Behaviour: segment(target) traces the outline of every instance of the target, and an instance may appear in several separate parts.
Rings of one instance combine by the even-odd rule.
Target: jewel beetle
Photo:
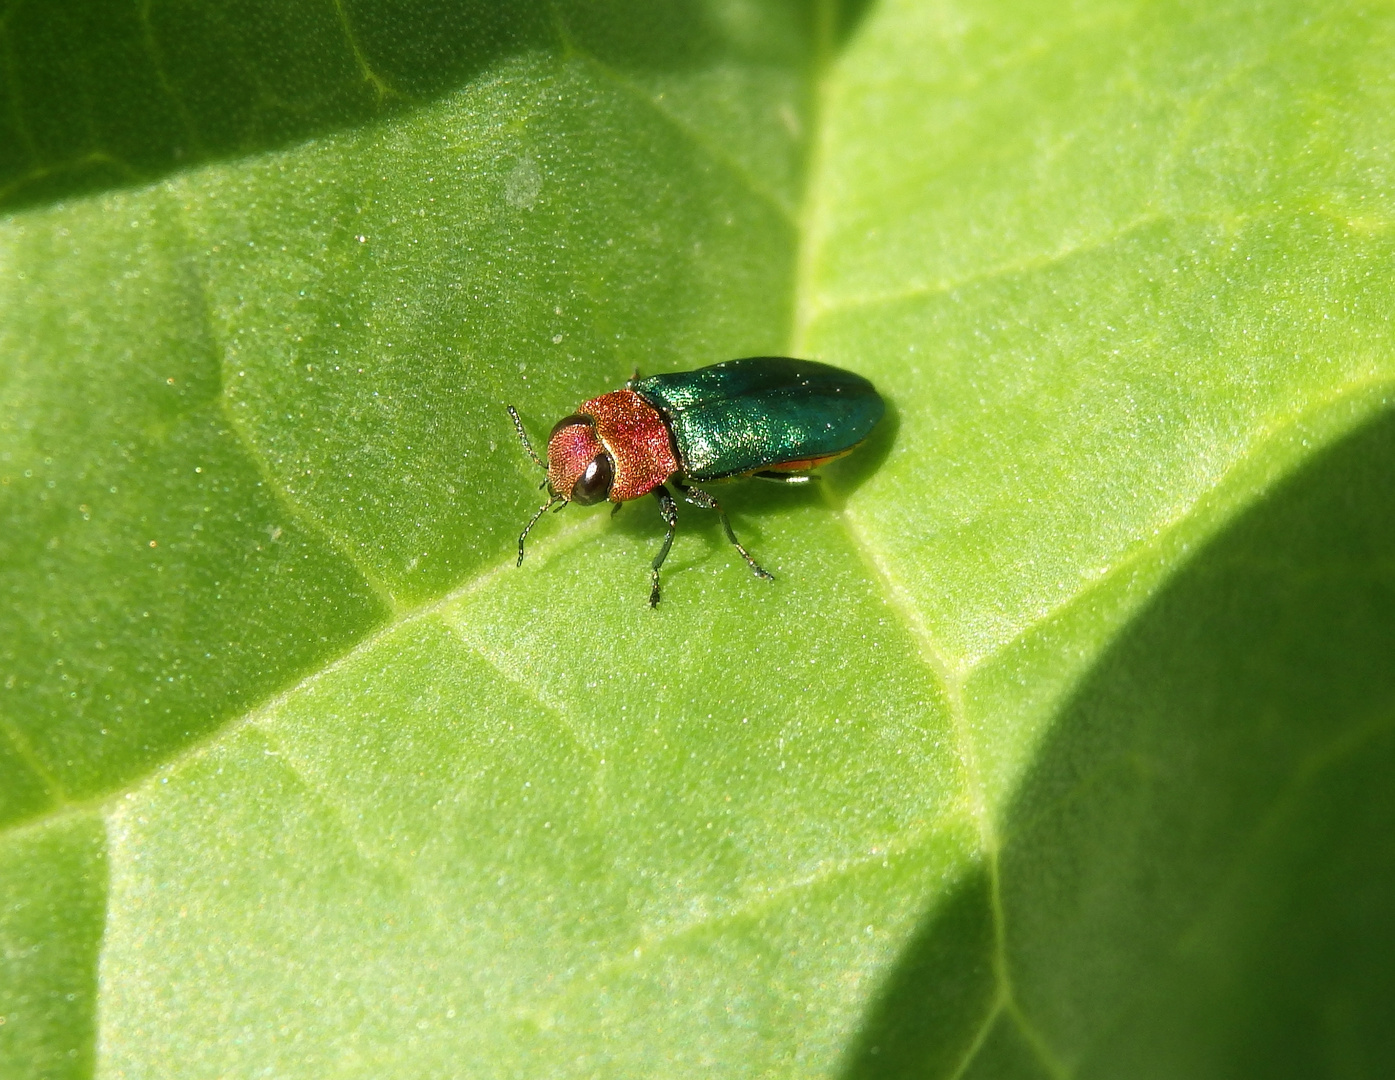
[[[716,511],[726,536],[758,578],[773,580],[737,539],[725,511],[713,496],[692,484],[742,476],[799,484],[810,480],[809,471],[849,452],[866,439],[884,413],[884,403],[870,381],[858,375],[823,363],[784,357],[752,357],[715,364],[692,371],[632,378],[623,388],[588,400],[552,428],[545,461],[535,452],[514,406],[507,407],[527,454],[545,473],[549,499],[530,519],[519,538],[517,564],[522,564],[526,537],[543,513],[573,501],[586,506],[608,500],[616,505],[653,493],[668,531],[652,564],[651,607],[660,601],[659,571],[671,548],[677,528],[677,505],[666,485],[671,484],[691,504]]]

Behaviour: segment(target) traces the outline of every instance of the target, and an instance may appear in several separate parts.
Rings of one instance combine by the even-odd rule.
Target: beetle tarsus
[[[699,488],[682,485],[674,481],[687,502],[705,509],[715,510],[728,539],[740,554],[757,578],[774,581],[774,576],[760,566],[736,537],[726,513],[717,500],[707,492]]]
[[[666,536],[659,552],[652,564],[652,583],[649,604],[651,608],[656,607],[660,599],[660,569],[671,549],[676,532],[677,522],[677,513],[676,504],[666,487],[659,485],[653,492],[660,505],[660,512],[667,526]]]

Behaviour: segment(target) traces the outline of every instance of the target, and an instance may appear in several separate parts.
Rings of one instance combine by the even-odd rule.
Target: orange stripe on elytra
[[[782,471],[791,472],[808,471],[842,457],[851,452],[854,447],[849,448],[834,454],[816,458],[798,460],[763,466],[758,470],[752,471]]]

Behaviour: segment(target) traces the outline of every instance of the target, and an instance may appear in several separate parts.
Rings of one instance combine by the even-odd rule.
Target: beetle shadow
[[[824,467],[822,484],[826,500],[837,509],[841,510],[851,495],[879,470],[894,446],[901,427],[901,414],[893,401],[887,400],[884,416],[864,443],[850,454],[831,463]]]
[[[826,505],[840,511],[851,494],[878,470],[894,446],[902,419],[894,403],[888,400],[884,416],[867,440],[849,455],[823,466],[808,484],[793,484],[767,481],[751,477],[699,484],[721,503],[743,544],[759,562],[765,535],[760,522],[772,511]],[[674,491],[679,513],[679,533],[701,534],[708,550],[701,558],[686,560],[669,559],[665,567],[677,573],[703,565],[718,554],[732,551],[716,513],[687,503]],[[613,524],[635,540],[652,538],[656,552],[665,530],[654,499],[646,496],[634,509],[621,511]]]
[[[767,536],[760,523],[770,512],[825,504],[816,484],[785,484],[749,478],[734,479],[697,484],[721,503],[738,538],[759,563]],[[708,565],[713,558],[741,558],[728,541],[716,512],[685,502],[677,491],[670,488],[678,505],[678,537],[697,536],[703,540],[703,553],[685,558],[677,556],[677,546],[664,565],[665,574],[674,574]],[[659,550],[665,529],[656,500],[647,496],[617,513],[610,524],[642,546],[651,543],[655,554]]]
[[[1395,415],[1385,414],[1328,449],[1209,540],[1130,621],[1056,713],[1000,822],[999,907],[1015,1005],[1059,1064],[1075,1076],[1333,1076],[1333,1061],[1373,1064],[1395,1060],[1395,835],[1395,471]],[[980,985],[963,986],[942,958],[973,950],[982,933],[931,912],[886,979],[844,1070],[848,1080],[948,1074],[941,1047],[947,1040],[966,1049],[976,1023],[943,1017],[990,1016]],[[1045,1075],[1014,1020],[1002,1015],[958,1076]],[[988,679],[1042,680],[1040,652],[1025,648]],[[1372,1067],[1343,1071],[1343,1075],[1381,1075]],[[981,892],[957,902],[989,906]]]

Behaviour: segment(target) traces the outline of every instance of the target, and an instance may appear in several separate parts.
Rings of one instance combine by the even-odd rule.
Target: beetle
[[[536,454],[515,408],[507,407],[525,451],[546,474],[547,502],[532,516],[519,538],[517,565],[521,565],[527,536],[543,513],[571,502],[590,505],[609,500],[617,513],[622,503],[653,493],[668,531],[652,566],[651,608],[660,600],[660,569],[672,547],[677,525],[677,505],[666,485],[671,483],[689,504],[716,511],[727,538],[758,578],[773,580],[738,540],[719,501],[693,484],[745,475],[788,483],[808,482],[810,470],[849,452],[865,440],[884,414],[884,402],[867,378],[820,362],[782,357],[753,357],[722,362],[691,371],[632,378],[620,389],[589,400],[552,427],[545,460]]]

